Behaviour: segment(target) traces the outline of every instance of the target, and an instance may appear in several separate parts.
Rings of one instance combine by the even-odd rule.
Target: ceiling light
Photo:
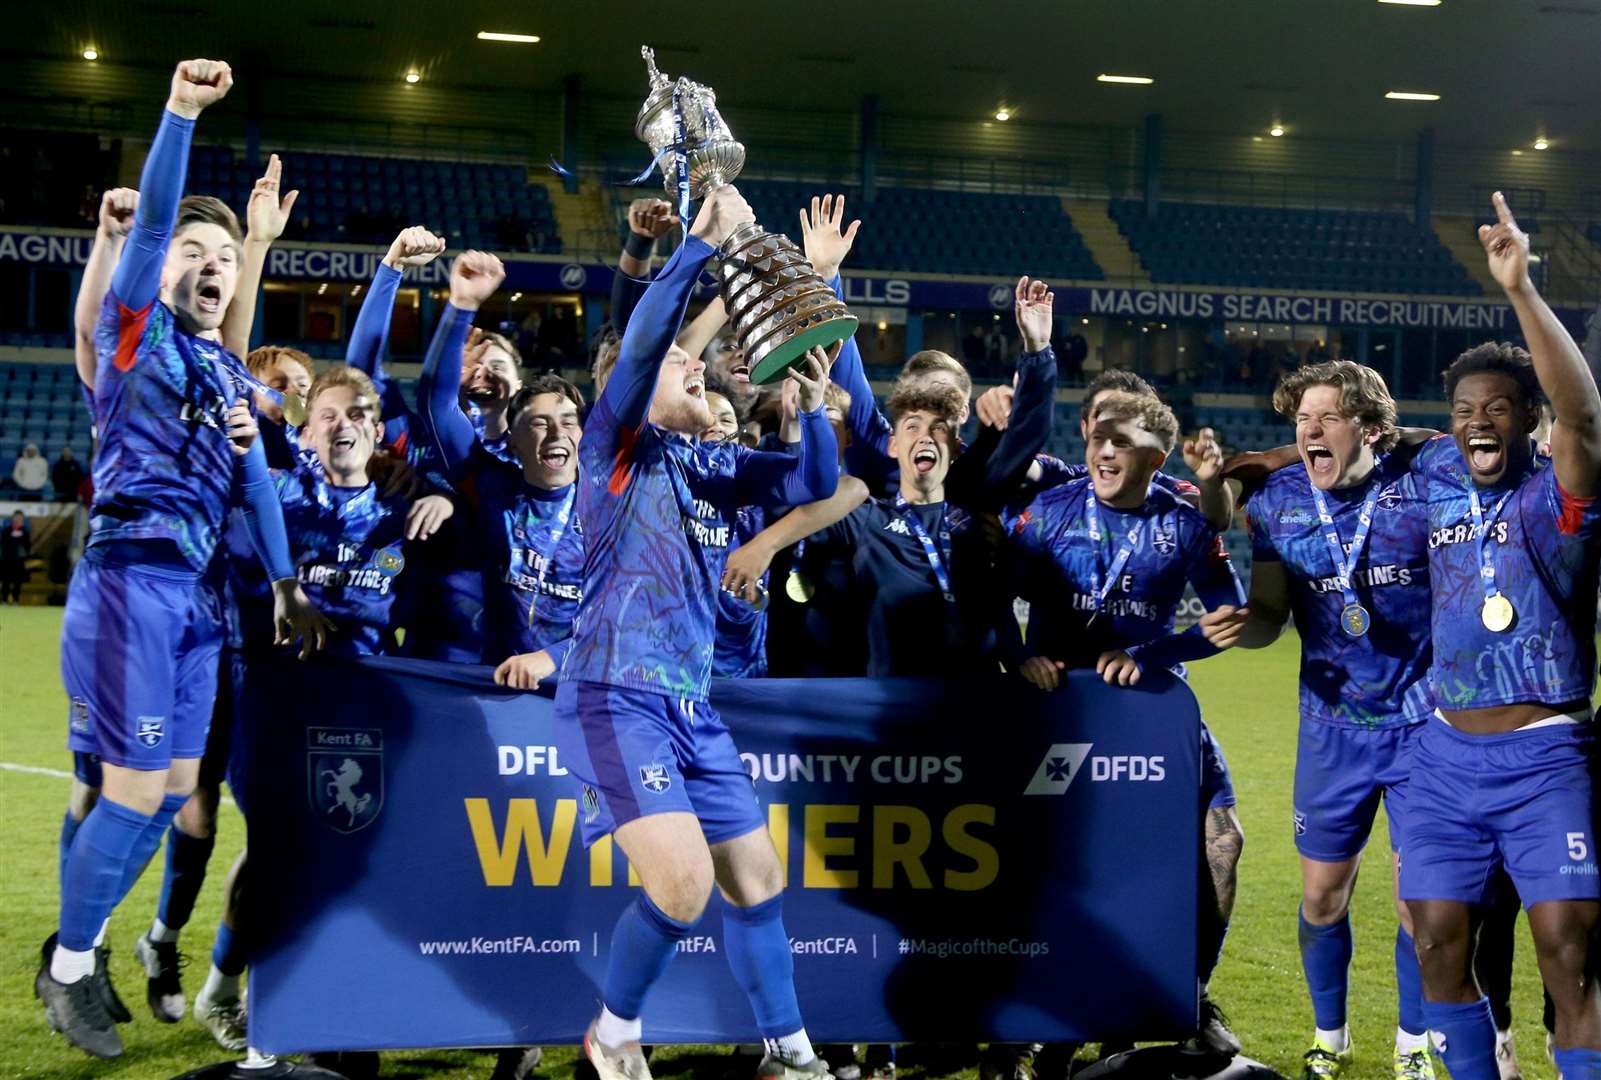
[[[1534,150],[1544,150],[1548,148],[1549,144],[1544,136],[1537,138],[1533,144]]]
[[[1262,136],[1258,135],[1252,135],[1252,142],[1262,142]]]
[[[91,46],[84,49],[82,53],[82,58],[88,61],[93,61],[98,59],[99,54],[97,49]]]
[[[509,301],[514,303],[521,299],[523,294],[519,291],[512,294]]]
[[[878,332],[887,332],[888,328],[888,324],[887,320],[880,320],[877,325]]]
[[[1097,81],[1107,83],[1113,83],[1139,85],[1149,85],[1155,83],[1153,78],[1140,76],[1118,75],[1102,73],[1097,76]]]
[[[1003,106],[996,110],[994,117],[995,121],[1006,122],[1011,118],[1011,112],[1007,107]]]
[[[1432,7],[1441,5],[1442,0],[1377,0],[1382,4],[1390,4],[1400,6]]]
[[[1520,149],[1514,149],[1510,151],[1512,156],[1522,156],[1524,152]]]
[[[327,292],[328,285],[325,281],[318,286],[317,295],[321,296]]]
[[[421,77],[419,73],[413,70],[406,73],[405,80],[408,84],[415,84],[419,82]]]
[[[1393,90],[1386,93],[1385,98],[1391,100],[1420,101],[1440,101],[1440,95],[1431,93],[1397,91]]]
[[[476,36],[478,40],[512,43],[524,43],[531,44],[540,42],[540,37],[536,35],[531,35],[485,31],[479,31]]]
[[[1275,123],[1270,129],[1269,134],[1274,137],[1281,137],[1285,134],[1285,130],[1282,125]]]
[[[1086,317],[1081,319],[1081,323],[1084,325],[1089,325],[1090,320]]]

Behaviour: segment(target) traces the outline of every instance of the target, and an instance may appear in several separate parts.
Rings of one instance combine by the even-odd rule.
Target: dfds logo
[[[1164,756],[1125,755],[1089,756],[1093,744],[1053,744],[1045,755],[1024,793],[1028,795],[1063,795],[1082,768],[1085,761],[1090,760],[1091,782],[1159,782],[1165,779]]]

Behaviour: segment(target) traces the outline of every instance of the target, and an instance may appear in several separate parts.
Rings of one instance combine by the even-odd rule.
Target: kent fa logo
[[[1059,795],[1064,794],[1087,758],[1093,744],[1052,744],[1025,790],[1024,795]]]
[[[1154,533],[1152,537],[1152,544],[1156,551],[1164,556],[1169,556],[1176,550],[1177,544],[1172,530],[1164,529]]]
[[[138,716],[137,721],[136,737],[139,743],[148,748],[153,748],[159,745],[164,737],[165,716]]]
[[[307,728],[309,803],[313,814],[334,831],[348,834],[359,831],[375,821],[383,806],[383,731],[375,729],[332,728]]]
[[[658,794],[666,792],[671,786],[671,780],[665,767],[660,764],[641,765],[639,770],[642,786],[649,791]]]

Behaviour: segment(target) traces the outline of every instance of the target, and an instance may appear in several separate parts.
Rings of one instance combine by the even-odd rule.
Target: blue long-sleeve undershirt
[[[447,304],[427,351],[418,385],[418,408],[425,436],[432,441],[447,472],[454,477],[466,464],[476,438],[471,423],[460,408],[458,399],[464,348],[473,321],[472,314]]]
[[[160,125],[145,160],[140,179],[140,197],[134,224],[112,278],[111,291],[126,308],[139,312],[150,304],[159,294],[162,269],[175,224],[184,187],[194,121],[164,110]]]
[[[837,443],[833,428],[822,407],[797,414],[803,431],[798,454],[753,452],[742,456],[735,477],[736,497],[740,506],[752,505],[765,507],[794,506],[829,498],[836,491],[839,477]]]
[[[258,438],[251,446],[240,465],[239,478],[239,502],[243,519],[253,547],[267,571],[268,579],[274,582],[295,576],[282,509],[269,469],[262,441]]]
[[[409,415],[410,408],[398,386],[390,380],[383,366],[387,351],[387,343],[392,321],[393,307],[404,272],[380,261],[347,343],[346,364],[364,372],[372,379],[383,403],[382,419]]]
[[[614,420],[618,431],[638,429],[646,420],[659,368],[681,328],[690,296],[703,266],[714,253],[713,247],[694,235],[688,236],[654,281],[645,290],[628,323],[613,372],[596,404],[594,415]]]

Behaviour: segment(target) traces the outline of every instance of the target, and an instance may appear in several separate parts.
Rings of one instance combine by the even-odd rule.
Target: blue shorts
[[[1392,851],[1400,848],[1412,749],[1427,722],[1377,728],[1347,727],[1302,719],[1295,768],[1293,805],[1295,845],[1300,855],[1319,862],[1342,862],[1355,858],[1366,846],[1381,798],[1388,818]]]
[[[214,590],[198,577],[103,561],[88,553],[75,569],[69,589],[61,637],[61,671],[69,702],[69,750],[97,755],[105,763],[138,770],[165,770],[173,759],[200,758],[204,752],[216,685],[218,658],[224,635],[222,606]]]
[[[556,695],[556,742],[561,761],[579,784],[583,837],[586,847],[640,816],[670,812],[688,812],[697,816],[707,843],[714,844],[743,836],[767,825],[752,782],[737,752],[730,732],[710,705],[644,691],[585,682],[560,683]]]
[[[1202,804],[1205,810],[1233,807],[1237,801],[1228,765],[1220,745],[1203,720],[1201,727],[1200,762],[1200,780]]]
[[[1461,733],[1441,719],[1429,720],[1415,744],[1402,843],[1400,894],[1403,900],[1447,900],[1481,904],[1495,869],[1503,863],[1526,908],[1545,901],[1601,899],[1592,798],[1594,737],[1589,724],[1562,724],[1483,737]]]

